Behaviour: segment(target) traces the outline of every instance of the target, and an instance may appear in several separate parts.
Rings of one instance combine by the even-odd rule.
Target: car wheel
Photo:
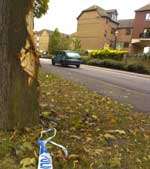
[[[77,68],[80,68],[80,65],[76,65]]]

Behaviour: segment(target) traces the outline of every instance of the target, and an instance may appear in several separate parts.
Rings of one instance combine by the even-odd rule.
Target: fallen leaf
[[[121,135],[125,135],[127,133],[123,130],[109,130],[106,132],[111,133],[116,133]]]
[[[117,168],[121,167],[121,159],[117,157],[115,157],[111,159],[110,158],[109,163],[111,168]]]
[[[31,165],[35,165],[36,161],[35,158],[25,158],[20,161],[20,165],[24,168],[30,166]]]
[[[77,159],[79,158],[79,155],[75,154],[70,154],[69,157],[70,160],[74,159],[72,160]]]
[[[97,155],[101,155],[104,151],[105,150],[99,149],[95,149],[94,151]]]
[[[116,137],[114,135],[107,133],[103,136],[108,140],[116,140]]]

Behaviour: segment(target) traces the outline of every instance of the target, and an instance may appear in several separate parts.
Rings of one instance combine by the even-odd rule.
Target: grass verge
[[[126,169],[124,168],[133,169],[148,169],[149,167],[150,156],[149,152],[150,146],[149,128],[150,122],[150,116],[147,114],[134,112],[131,108],[112,100],[107,97],[103,97],[95,93],[88,90],[84,87],[78,85],[50,74],[40,73],[39,79],[41,86],[41,90],[40,103],[41,107],[40,124],[33,128],[25,128],[24,131],[19,131],[15,130],[13,133],[0,132],[0,169],[23,169],[23,165],[25,169],[35,169],[37,164],[37,155],[38,151],[36,143],[37,138],[40,132],[41,128],[46,128],[53,127],[57,128],[58,132],[57,136],[54,140],[59,143],[64,145],[68,148],[69,156],[67,160],[64,160],[62,152],[58,149],[54,147],[52,149],[54,157],[54,168],[59,169]],[[24,164],[20,165],[21,159]]]

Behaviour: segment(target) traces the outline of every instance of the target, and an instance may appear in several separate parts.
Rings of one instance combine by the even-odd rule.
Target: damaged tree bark
[[[36,55],[34,52],[34,47],[29,33],[27,27],[26,18],[29,12],[32,8],[31,0],[0,0],[0,129],[5,129],[22,128],[26,126],[31,126],[37,124],[39,116],[38,95],[38,89],[37,91],[38,83],[36,78],[38,66]],[[33,74],[29,74],[26,70],[27,65],[25,65],[22,58],[24,58],[27,53],[28,58],[29,57],[32,56],[31,59],[27,58],[28,62],[32,61],[32,64],[34,72]],[[28,40],[28,45],[26,44]]]

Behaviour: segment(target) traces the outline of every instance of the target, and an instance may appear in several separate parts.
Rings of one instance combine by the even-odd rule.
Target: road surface
[[[51,60],[47,59],[40,59],[41,64],[44,71],[49,72],[60,75],[66,79],[74,81],[86,86],[87,87],[91,90],[95,91],[102,95],[108,96],[123,103],[132,105],[136,111],[150,113],[150,76],[127,72],[103,68],[96,67],[85,65],[81,65],[81,66],[80,70],[72,66],[69,67],[53,66],[52,67]]]

